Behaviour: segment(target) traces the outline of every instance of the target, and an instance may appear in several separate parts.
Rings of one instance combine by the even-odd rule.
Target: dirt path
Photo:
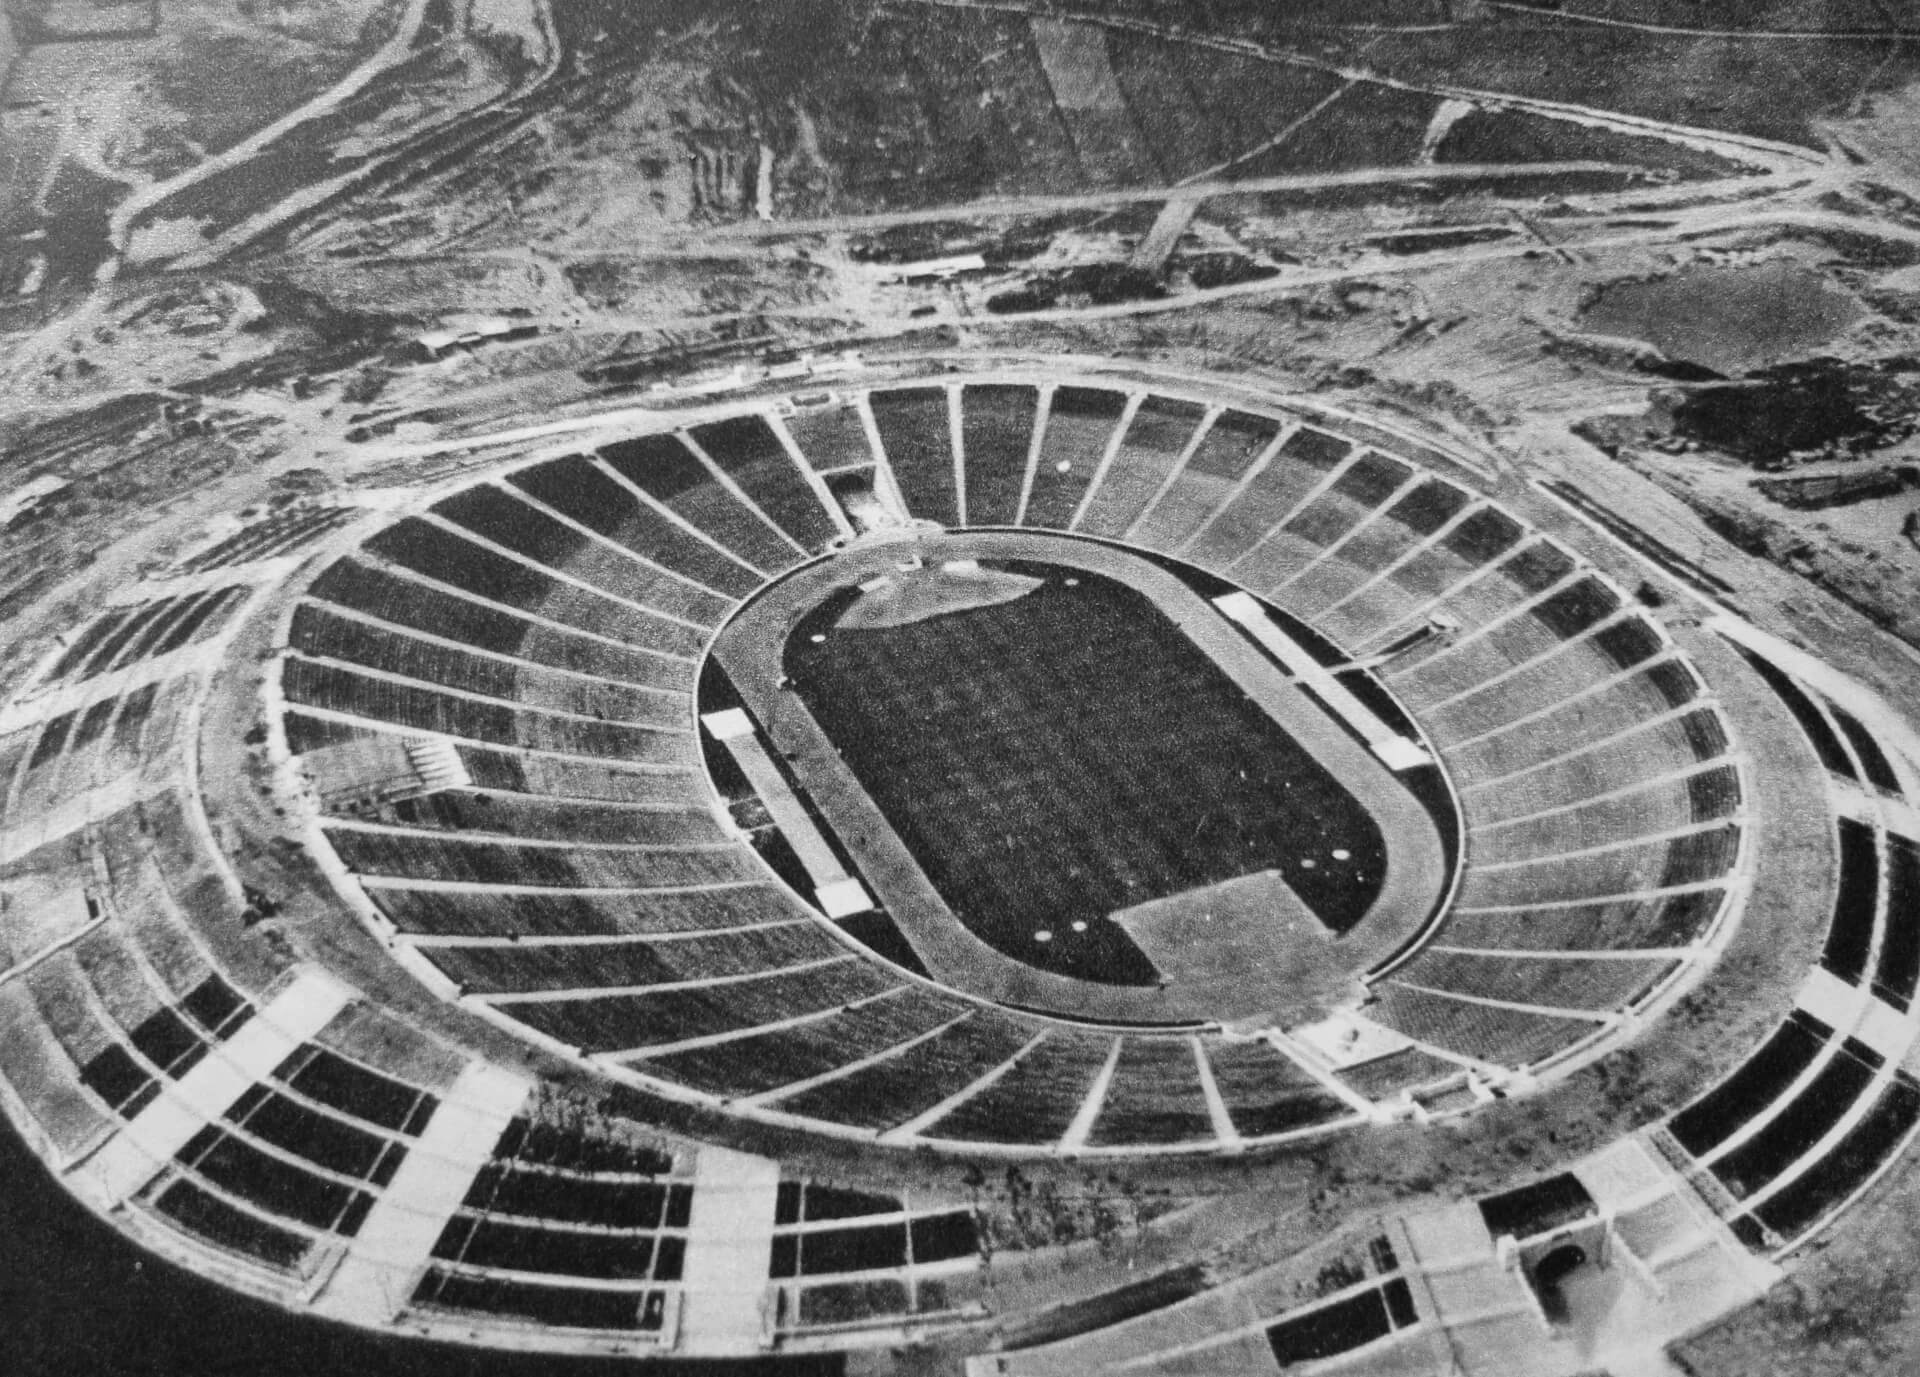
[[[966,203],[921,209],[768,222],[743,221],[725,225],[698,227],[697,232],[706,240],[770,239],[792,235],[865,232],[901,225],[1055,214],[1068,211],[1109,209],[1138,203],[1239,194],[1297,191],[1406,182],[1461,181],[1499,177],[1626,173],[1642,171],[1636,166],[1590,159],[1539,163],[1461,164],[1438,167],[1415,166],[1359,169],[1334,173],[1292,174],[1234,180],[1199,181],[1076,194],[988,198]]]
[[[1657,34],[1721,39],[1777,41],[1849,41],[1920,38],[1920,28],[1898,28],[1730,29],[1668,25],[1545,8],[1538,5],[1514,3],[1509,0],[1488,0],[1487,8],[1568,24],[1589,25]]]
[[[179,269],[196,269],[210,266],[249,243],[373,175],[389,163],[389,154],[401,153],[424,138],[446,132],[465,122],[479,120],[503,109],[541,87],[557,72],[563,54],[547,9],[547,0],[536,0],[535,20],[546,46],[539,69],[527,79],[475,104],[405,128],[371,151],[364,162],[339,175],[311,183],[235,225],[204,247],[173,258],[169,266]],[[325,109],[315,109],[312,118],[326,113]]]
[[[1102,305],[994,315],[989,319],[994,326],[1043,321],[1094,320],[1186,310],[1218,300],[1286,292],[1348,280],[1399,276],[1522,256],[1540,248],[1534,239],[1517,240],[1415,259],[1379,261],[1324,269],[1294,269],[1272,277],[1159,298]],[[1770,211],[1741,207],[1730,211],[1720,208],[1682,213],[1671,226],[1655,230],[1638,230],[1565,243],[1565,247],[1586,251],[1623,248],[1764,224],[1857,231],[1857,223],[1842,215],[1781,207]],[[1876,225],[1876,233],[1920,244],[1920,230]]]
[[[1061,18],[1282,64],[1311,69],[1391,88],[1526,111],[1617,132],[1662,138],[1734,160],[1761,163],[1774,172],[1817,166],[1826,161],[1825,155],[1793,144],[1710,129],[1671,124],[1648,118],[1507,92],[1407,82],[1294,50],[1274,47],[1247,40],[1215,37],[1147,20],[1119,16],[1073,13],[1048,15],[1025,0],[897,0],[902,4]]]
[[[125,257],[131,228],[141,214],[189,187],[252,158],[289,131],[306,122],[327,115],[382,74],[408,58],[424,19],[429,0],[409,0],[395,34],[378,50],[346,74],[339,82],[235,145],[170,178],[143,186],[119,204],[110,219],[109,236],[115,255],[101,268],[99,278],[103,284],[112,280]]]

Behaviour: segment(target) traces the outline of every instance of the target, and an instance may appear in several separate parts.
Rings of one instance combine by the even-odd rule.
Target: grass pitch
[[[1089,572],[1023,564],[1017,570],[1045,581],[1022,598],[876,629],[835,629],[846,600],[834,599],[802,622],[787,646],[784,664],[796,690],[959,919],[995,949],[1047,971],[1112,984],[1152,984],[1155,967],[1109,915],[1120,909],[1261,870],[1276,869],[1322,922],[1339,933],[1358,921],[1381,890],[1386,859],[1380,829],[1345,787],[1142,594]]]

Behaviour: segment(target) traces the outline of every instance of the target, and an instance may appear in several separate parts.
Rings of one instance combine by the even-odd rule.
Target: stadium
[[[23,1222],[0,1241],[0,1289],[20,1292],[20,1371],[125,1371],[163,1329],[160,1377],[313,1357],[317,1377],[650,1371],[766,1377],[1747,1377],[1908,1371],[1920,1329],[1902,1256],[1920,1228],[1920,167],[1912,160],[1912,36],[1876,4],[1564,0],[1100,0],[329,0],[327,7],[152,5],[124,25],[69,0],[19,0],[0,15],[0,382],[0,1103]]]
[[[7,711],[8,883],[34,890],[43,946],[4,987],[9,1107],[70,1187],[156,1248],[250,1290],[339,1318],[484,1343],[703,1355],[862,1344],[978,1327],[993,1310],[975,1209],[951,1195],[866,1189],[858,1163],[917,1148],[970,1160],[1242,1159],[1279,1146],[1443,1124],[1549,1087],[1671,1020],[1743,941],[1799,973],[1777,1007],[1740,1010],[1756,1037],[1691,1102],[1542,1178],[1456,1205],[1410,1209],[1140,1319],[977,1360],[989,1372],[1255,1370],[1366,1355],[1369,1371],[1482,1371],[1537,1329],[1573,1258],[1630,1257],[1644,1309],[1692,1322],[1763,1289],[1775,1263],[1864,1192],[1920,1126],[1920,1085],[1905,1071],[1920,946],[1904,916],[1920,880],[1911,731],[1869,693],[1687,586],[1550,490],[1505,482],[1480,454],[1401,425],[1221,383],[1081,362],[952,360],[827,387],[572,427],[502,464],[480,451],[450,479],[364,507],[304,507],[232,530],[73,630]],[[260,896],[223,862],[239,789],[285,813],[364,936],[337,963],[233,964],[217,931],[257,921]],[[554,1080],[606,1085],[617,1103],[703,1110],[718,1142],[647,1141],[551,1113]],[[733,1146],[770,1129],[859,1144],[826,1181]],[[352,984],[363,961],[396,962],[446,1014],[387,1008]],[[255,719],[256,768],[213,778],[217,737]],[[1303,1270],[1339,1282],[1299,1305],[1276,1300]],[[89,872],[65,866],[77,831],[103,843]]]

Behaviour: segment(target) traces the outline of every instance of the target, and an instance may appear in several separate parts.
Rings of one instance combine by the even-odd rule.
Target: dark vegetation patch
[[[1891,445],[1915,433],[1915,384],[1905,371],[1909,363],[1897,360],[1859,366],[1825,358],[1766,369],[1739,383],[1693,389],[1671,406],[1674,429],[1683,438],[1734,455],[1762,468],[1782,467],[1798,458],[1853,458]]]
[[[1168,293],[1153,273],[1129,265],[1108,263],[1082,265],[1029,278],[1020,289],[995,295],[986,302],[989,312],[1002,314],[1091,305],[1107,305],[1164,298]]]
[[[1371,246],[1389,255],[1406,256],[1512,238],[1514,231],[1498,227],[1476,227],[1472,228],[1432,230],[1376,237],[1368,241]]]

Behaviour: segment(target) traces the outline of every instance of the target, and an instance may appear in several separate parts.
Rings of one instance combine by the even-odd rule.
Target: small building
[[[457,349],[469,351],[488,345],[535,337],[541,333],[540,325],[501,318],[492,318],[463,329],[448,329],[430,332],[415,338],[414,349],[416,356],[426,361],[439,360]]]
[[[949,279],[963,273],[984,271],[988,264],[980,252],[938,258],[881,265],[878,271],[883,280],[913,284],[919,284]]]
[[[1818,510],[1896,496],[1920,484],[1920,468],[1912,465],[1888,465],[1850,472],[1788,478],[1756,480],[1755,487],[1766,497],[1785,506],[1800,510]]]

